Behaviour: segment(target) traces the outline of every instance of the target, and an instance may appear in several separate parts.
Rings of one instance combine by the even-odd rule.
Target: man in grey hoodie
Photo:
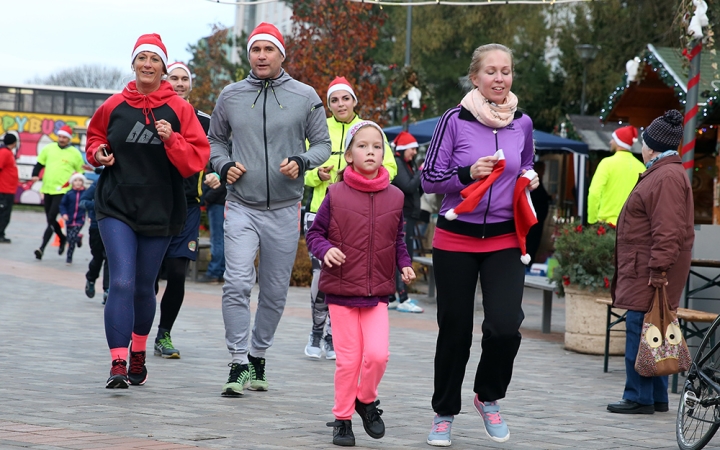
[[[299,215],[304,183],[303,171],[319,166],[330,157],[331,147],[324,108],[321,100],[313,88],[295,80],[281,68],[286,55],[283,37],[274,25],[262,22],[249,36],[247,49],[252,71],[246,79],[227,86],[220,95],[213,113],[208,136],[211,146],[211,165],[227,184],[227,206],[224,230],[226,267],[222,306],[227,347],[232,357],[229,379],[222,389],[222,396],[241,396],[245,387],[253,390],[268,390],[265,372],[265,352],[272,345],[275,332],[284,309],[299,237]],[[259,297],[253,328],[250,334],[250,294],[256,280],[254,261],[259,248]]]

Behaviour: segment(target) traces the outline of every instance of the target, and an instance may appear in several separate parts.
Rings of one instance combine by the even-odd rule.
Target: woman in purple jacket
[[[533,167],[532,120],[517,109],[518,99],[510,90],[513,79],[513,58],[510,49],[497,43],[479,46],[474,52],[469,69],[469,78],[475,88],[464,97],[460,105],[445,112],[436,128],[428,151],[422,176],[422,187],[426,193],[444,194],[433,242],[433,261],[437,287],[438,322],[439,328],[434,365],[434,390],[432,405],[436,414],[427,443],[436,446],[450,446],[452,420],[461,410],[461,388],[472,342],[475,291],[478,275],[481,281],[484,317],[482,328],[482,353],[474,381],[474,407],[482,418],[487,435],[494,441],[503,442],[509,439],[508,428],[499,413],[498,400],[504,397],[512,376],[513,364],[521,342],[519,328],[524,318],[521,306],[524,282],[524,270],[513,218],[513,194],[517,178]],[[458,217],[447,213],[462,201],[460,191],[478,179],[491,184],[475,209]],[[536,189],[540,181],[533,177],[529,189]]]

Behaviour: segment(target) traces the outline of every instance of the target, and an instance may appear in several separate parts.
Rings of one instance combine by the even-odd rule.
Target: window
[[[37,90],[35,91],[33,112],[40,113],[45,113],[64,114],[64,92],[58,92]]]
[[[92,116],[97,108],[95,96],[90,94],[72,93],[68,93],[68,106],[66,113],[70,115],[83,116]]]
[[[16,107],[16,102],[17,98],[16,89],[12,88],[0,88],[0,110],[15,111]]]

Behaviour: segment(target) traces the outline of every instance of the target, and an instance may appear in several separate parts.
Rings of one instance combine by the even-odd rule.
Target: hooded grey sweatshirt
[[[219,97],[212,115],[208,136],[211,147],[211,165],[224,181],[229,169],[236,161],[244,165],[246,172],[235,183],[227,186],[227,200],[237,202],[254,209],[273,210],[293,205],[302,199],[304,184],[303,172],[321,165],[331,156],[331,146],[324,108],[321,100],[313,88],[292,78],[283,70],[279,78],[262,80],[251,74],[244,80],[232,84],[224,88]],[[280,165],[283,160],[291,157],[300,165],[300,175],[293,180],[280,173]]]

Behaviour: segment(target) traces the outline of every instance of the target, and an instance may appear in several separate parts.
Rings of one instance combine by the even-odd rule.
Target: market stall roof
[[[586,155],[588,154],[588,145],[582,142],[564,138],[537,130],[533,130],[533,137],[535,141],[535,148],[539,151],[566,151]],[[417,140],[421,145],[429,143],[440,117],[435,117],[416,122],[410,125],[408,130]],[[391,142],[402,130],[402,126],[392,126],[384,129],[386,135]]]
[[[567,118],[572,125],[572,129],[581,137],[582,141],[587,144],[590,151],[610,151],[610,142],[613,132],[619,128],[626,126],[628,124],[620,124],[612,122],[604,123],[596,116],[576,115],[568,115]],[[641,144],[639,140],[631,147],[631,153],[641,154]]]
[[[664,47],[658,47],[648,44],[645,50],[637,57],[640,61],[638,73],[634,80],[628,81],[628,72],[624,74],[622,83],[611,93],[600,115],[600,119],[605,122],[629,123],[637,127],[645,127],[654,119],[670,109],[684,110],[684,103],[687,91],[687,69],[683,66],[685,57],[679,49]],[[718,76],[718,56],[704,51],[701,55],[701,71],[699,89],[700,95],[698,100],[699,112],[699,122],[707,124],[720,122],[720,112],[715,112],[718,93],[714,86],[720,87]]]

